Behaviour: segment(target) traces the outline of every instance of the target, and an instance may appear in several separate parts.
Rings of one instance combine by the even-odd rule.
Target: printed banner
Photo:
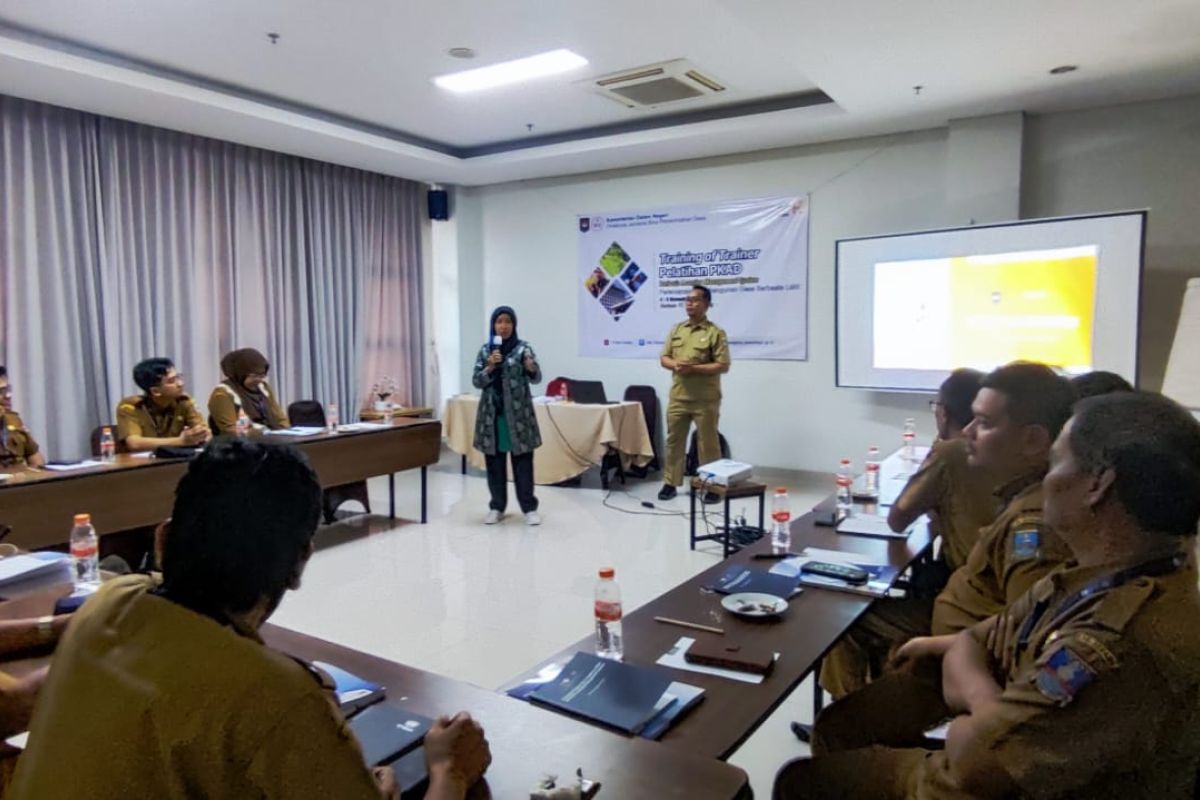
[[[806,360],[807,351],[808,197],[795,196],[742,200],[630,212],[612,212],[579,216],[579,355],[587,357],[657,358],[670,327],[687,318],[682,302],[694,284],[708,287],[714,299],[708,317],[727,332],[733,359]]]

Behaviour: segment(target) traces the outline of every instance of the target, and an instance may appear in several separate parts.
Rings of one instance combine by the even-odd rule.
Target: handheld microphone
[[[502,337],[499,335],[495,335],[492,337],[491,348],[493,351],[501,348],[503,341]]]

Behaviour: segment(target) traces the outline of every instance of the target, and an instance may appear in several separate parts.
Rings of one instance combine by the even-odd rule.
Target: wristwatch
[[[54,617],[50,614],[37,619],[37,630],[39,642],[44,644],[52,641],[54,637],[53,628]]]

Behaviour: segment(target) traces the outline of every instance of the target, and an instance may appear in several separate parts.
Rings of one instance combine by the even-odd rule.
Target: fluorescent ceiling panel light
[[[483,67],[436,77],[432,80],[438,87],[456,92],[468,92],[489,89],[568,71],[586,65],[586,59],[566,49],[560,49],[536,55]]]

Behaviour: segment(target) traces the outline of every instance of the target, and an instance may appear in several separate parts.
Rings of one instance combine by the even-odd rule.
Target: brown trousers
[[[878,601],[852,625],[823,660],[819,684],[837,700],[862,688],[881,675],[893,649],[914,637],[929,635],[933,608],[933,598],[885,598]]]
[[[694,401],[671,399],[666,410],[666,458],[664,468],[664,483],[678,488],[683,482],[688,431],[692,423],[696,424],[699,463],[703,465],[721,458],[718,431],[720,400]]]

